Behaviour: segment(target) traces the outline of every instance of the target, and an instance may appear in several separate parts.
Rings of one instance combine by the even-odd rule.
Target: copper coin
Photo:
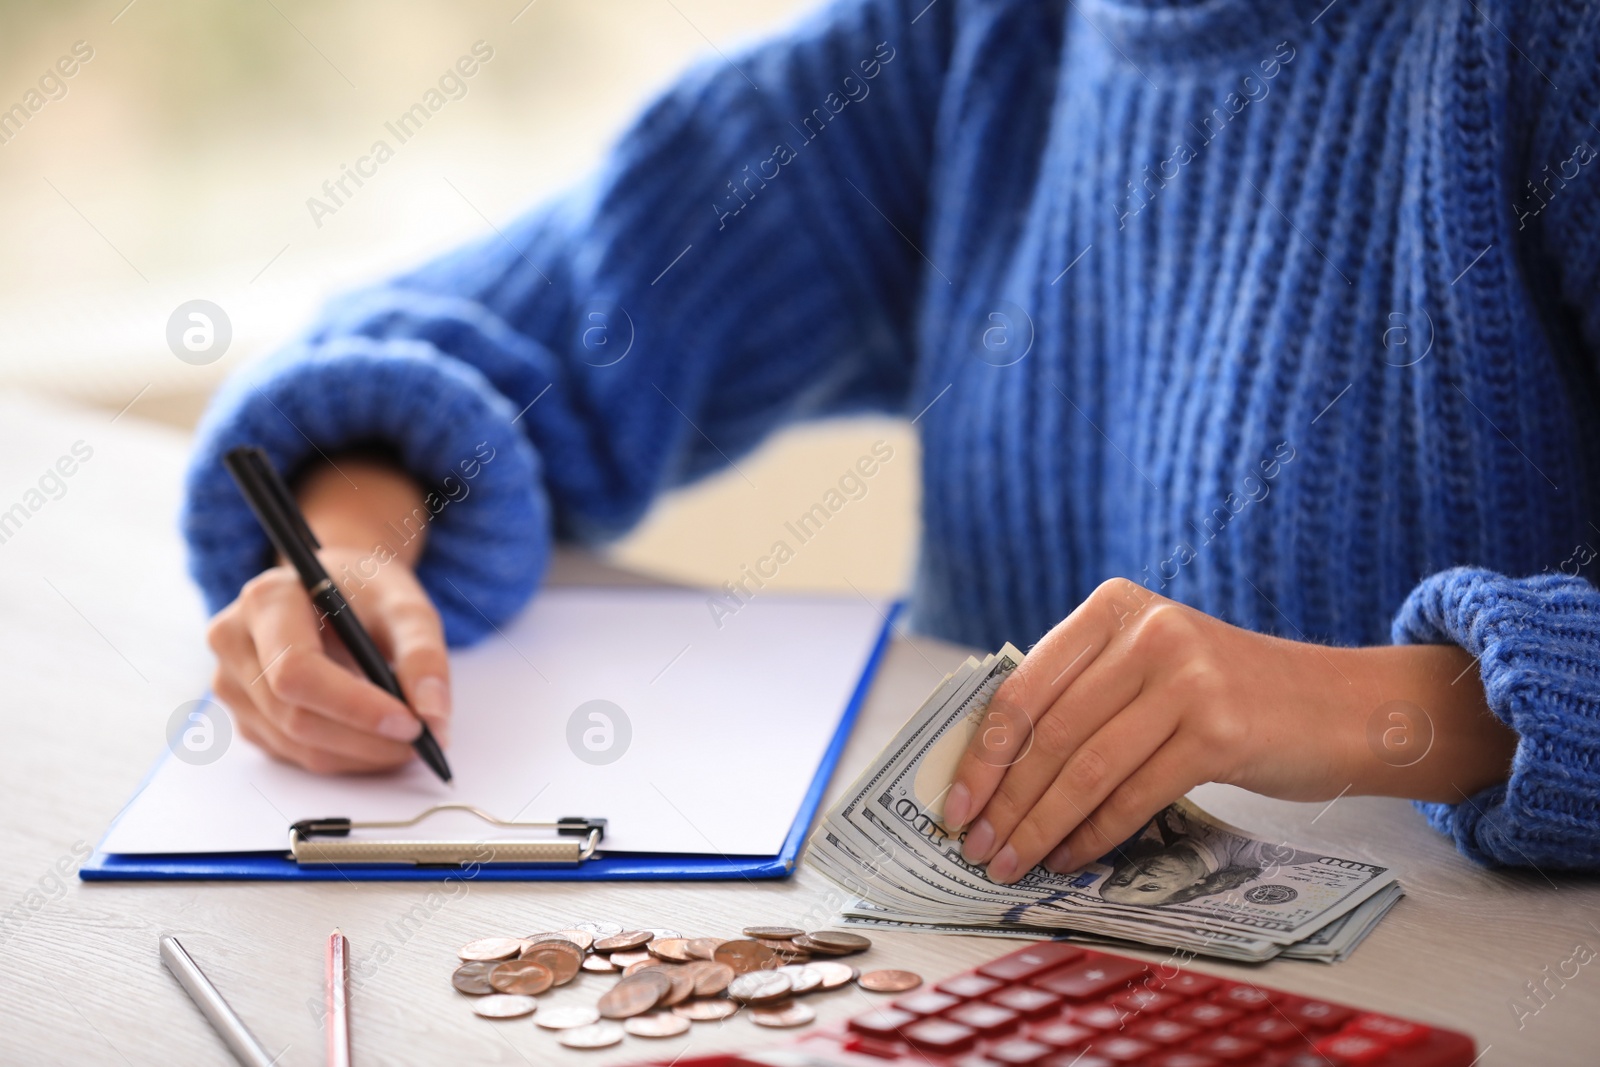
[[[690,1027],[690,1020],[678,1016],[670,1012],[660,1011],[627,1018],[623,1025],[627,1033],[640,1037],[661,1038],[678,1036],[688,1031]]]
[[[458,957],[464,961],[491,962],[513,958],[519,953],[523,946],[521,939],[511,938],[486,938],[470,942],[458,949]]]
[[[648,931],[642,930],[633,930],[606,937],[596,939],[592,946],[595,951],[604,952],[627,951],[640,948],[652,940],[654,935]]]
[[[537,1009],[537,1002],[532,996],[508,994],[493,994],[477,999],[473,1004],[473,1011],[481,1017],[496,1019],[507,1019],[529,1015]]]
[[[581,966],[581,970],[599,973],[614,973],[619,969],[610,959],[602,955],[589,955],[584,960]]]
[[[692,1000],[673,1007],[672,1012],[679,1017],[698,1022],[724,1019],[736,1013],[740,1009],[736,1003],[725,998],[713,998]]]
[[[733,968],[736,974],[742,974],[764,969],[771,969],[778,965],[776,955],[772,949],[753,940],[737,940],[727,942],[717,948],[714,954],[714,961],[724,963]]]
[[[787,953],[794,952],[795,949],[790,939],[783,939],[758,937],[752,939],[763,945],[782,953]]]
[[[714,959],[715,950],[725,941],[717,938],[694,938],[687,941],[686,945],[689,955],[695,959],[708,960]]]
[[[608,1019],[620,1019],[630,1017],[651,1010],[672,989],[672,982],[667,976],[652,970],[625,977],[599,998],[598,1006],[601,1015]]]
[[[601,1021],[596,1023],[565,1030],[560,1033],[559,1041],[564,1046],[577,1049],[595,1049],[608,1047],[619,1043],[624,1037],[623,1027],[615,1022]]]
[[[797,948],[820,955],[831,956],[838,956],[851,954],[856,950],[832,946],[813,940],[811,936],[807,934],[794,939],[791,944]]]
[[[750,972],[736,976],[728,986],[727,995],[732,999],[749,1004],[772,1003],[786,998],[791,994],[792,985],[789,976],[778,970]]]
[[[629,976],[645,970],[661,970],[671,965],[652,957],[632,962],[622,969],[622,975]]]
[[[489,981],[496,992],[529,995],[537,995],[549,989],[554,981],[554,974],[548,967],[539,962],[527,959],[505,961],[496,964],[489,975]]]
[[[870,939],[852,932],[829,930],[811,932],[808,936],[812,942],[849,952],[858,952],[865,951],[871,947]]]
[[[661,959],[677,962],[686,962],[694,958],[688,951],[688,940],[681,938],[656,938],[647,944],[646,949],[653,955]]]
[[[806,1025],[814,1021],[816,1017],[814,1010],[807,1006],[793,1001],[787,1001],[765,1007],[751,1009],[749,1015],[752,1021],[761,1026],[777,1028],[788,1028]]]
[[[809,964],[793,964],[779,968],[777,973],[785,974],[789,977],[793,994],[797,996],[822,988],[823,978],[821,972],[813,970]]]
[[[536,962],[551,970],[555,986],[564,985],[576,975],[582,964],[583,954],[569,942],[541,942],[524,951],[522,960]]]
[[[591,931],[575,928],[559,930],[555,933],[575,943],[580,949],[586,952],[591,948],[596,936]]]
[[[922,984],[922,977],[912,972],[894,969],[883,969],[864,973],[859,976],[858,982],[861,987],[870,991],[894,993],[903,992],[916,988]]]
[[[499,964],[488,962],[467,962],[458,967],[452,976],[452,984],[460,992],[472,995],[487,995],[495,991],[489,980],[489,972]]]
[[[611,952],[609,959],[612,964],[619,968],[624,968],[632,964],[640,962],[661,962],[643,950]]]
[[[698,997],[713,997],[722,995],[735,976],[734,968],[724,963],[710,962],[696,974],[694,995]]]
[[[684,1001],[694,994],[696,985],[694,972],[685,967],[664,967],[661,972],[667,974],[672,983],[671,989],[658,1003],[659,1007],[668,1008]]]
[[[547,1007],[539,1011],[534,1021],[538,1027],[550,1030],[563,1030],[595,1024],[599,1019],[599,1012],[591,1007],[573,1005],[567,1006]]]
[[[768,939],[789,940],[805,933],[805,931],[797,928],[781,926],[753,926],[744,928],[743,932],[746,937],[756,939]]]
[[[856,979],[858,972],[854,967],[831,960],[808,962],[805,969],[822,974],[822,990],[833,990],[846,985]]]

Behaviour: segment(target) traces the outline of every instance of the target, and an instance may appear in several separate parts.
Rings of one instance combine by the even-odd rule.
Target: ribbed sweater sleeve
[[[842,0],[777,40],[700,64],[646,109],[586,186],[431,264],[335,303],[305,339],[237,375],[220,391],[199,428],[182,521],[192,570],[212,611],[222,608],[269,559],[268,546],[220,464],[222,453],[241,442],[261,445],[284,472],[357,445],[383,445],[436,494],[418,576],[438,606],[452,644],[472,642],[522,606],[538,582],[554,536],[590,541],[616,536],[635,523],[659,491],[733,462],[784,421],[834,412],[903,408],[912,368],[910,335],[933,127],[950,37],[944,4],[922,14],[898,0]]]
[[[1394,620],[1392,636],[1397,643],[1456,643],[1475,656],[1491,711],[1519,735],[1509,781],[1456,804],[1418,804],[1432,825],[1453,838],[1462,852],[1480,862],[1498,865],[1586,869],[1600,868],[1600,592],[1591,581],[1597,550],[1582,543],[1538,576],[1514,578],[1475,568],[1459,568],[1430,576],[1413,591]],[[1516,64],[1510,107],[1529,118],[1518,125],[1526,139],[1512,153],[1519,161],[1512,235],[1532,287],[1550,304],[1550,322],[1567,326],[1571,347],[1583,353],[1590,373],[1600,366],[1600,174],[1600,134],[1590,122],[1600,114],[1600,8],[1573,0],[1555,0],[1521,9],[1519,24],[1506,30],[1525,42],[1526,62]]]
[[[1476,568],[1459,568],[1430,576],[1411,594],[1394,620],[1395,643],[1455,643],[1475,656],[1491,711],[1519,735],[1509,780],[1456,804],[1419,803],[1432,826],[1452,837],[1463,853],[1480,862],[1498,865],[1590,869],[1600,865],[1600,592],[1581,578],[1558,574],[1514,579]]]

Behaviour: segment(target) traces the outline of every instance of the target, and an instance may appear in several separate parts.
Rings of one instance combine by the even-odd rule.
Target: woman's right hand
[[[448,663],[440,617],[410,568],[395,558],[379,566],[370,552],[331,548],[319,553],[324,565],[336,579],[357,616],[394,668],[413,711],[361,675],[331,627],[321,618],[292,568],[277,565],[245,584],[237,599],[213,617],[207,640],[218,659],[212,693],[228,707],[241,734],[277,758],[318,773],[358,773],[388,770],[409,761],[422,716],[442,745],[447,745],[450,709]],[[370,573],[376,567],[376,577],[351,581],[345,575]]]
[[[394,669],[410,709],[365,677],[311,601],[291,567],[275,566],[247,582],[236,599],[212,619],[207,639],[218,660],[212,694],[230,709],[239,732],[274,757],[318,773],[368,773],[396,768],[414,756],[410,743],[420,732],[419,714],[441,744],[448,747],[451,706],[448,661],[441,619],[412,569],[421,554],[429,517],[420,488],[402,470],[361,457],[347,456],[306,473],[297,494],[310,526],[326,547],[318,555],[357,616]]]

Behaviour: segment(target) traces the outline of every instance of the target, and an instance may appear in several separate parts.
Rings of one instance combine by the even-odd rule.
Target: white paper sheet
[[[167,755],[100,845],[108,853],[192,853],[286,850],[289,823],[304,818],[400,819],[447,800],[474,804],[502,818],[603,817],[609,819],[606,851],[773,855],[779,851],[881,629],[885,607],[862,600],[759,595],[716,625],[704,591],[587,589],[545,590],[503,633],[452,657],[454,711],[449,758],[456,780],[448,787],[417,761],[395,774],[377,777],[321,777],[276,762],[236,735],[220,759],[201,767]],[[568,745],[568,720],[579,706],[598,699],[620,706],[631,725],[631,739],[621,757],[603,765],[584,761]],[[587,720],[588,742],[607,756],[620,744],[616,722],[608,751],[601,721]],[[405,837],[427,838],[428,823]]]

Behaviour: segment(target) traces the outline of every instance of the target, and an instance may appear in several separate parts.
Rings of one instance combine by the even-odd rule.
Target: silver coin
[[[775,1002],[788,996],[792,988],[790,976],[779,971],[754,971],[738,975],[731,981],[727,989],[727,995],[732,999],[751,1004],[757,1004]]]
[[[795,995],[801,995],[821,988],[824,983],[824,973],[809,964],[790,964],[777,969],[777,973],[785,974],[789,977],[791,984],[791,992]]]
[[[516,956],[523,949],[523,940],[518,938],[485,938],[470,942],[458,949],[458,956],[461,960],[471,962],[485,962],[505,960]]]
[[[635,1036],[651,1038],[659,1038],[679,1036],[690,1029],[690,1020],[669,1012],[652,1012],[632,1017],[624,1021],[623,1025],[626,1032]]]
[[[654,939],[667,939],[682,938],[683,934],[680,931],[665,929],[639,928],[645,930],[653,935]]]
[[[563,1046],[579,1049],[595,1049],[608,1047],[617,1044],[623,1039],[625,1032],[620,1024],[610,1021],[602,1021],[562,1031],[558,1040]]]
[[[572,929],[587,932],[595,939],[614,936],[623,932],[623,927],[615,923],[591,921],[586,921],[573,924]]]
[[[473,1011],[478,1015],[486,1018],[499,1019],[517,1018],[533,1013],[539,1005],[533,996],[513,994],[492,994],[478,999],[473,1003]]]
[[[594,1008],[577,1005],[546,1008],[538,1013],[535,1022],[537,1026],[550,1030],[564,1030],[591,1025],[599,1021],[599,1012]]]

